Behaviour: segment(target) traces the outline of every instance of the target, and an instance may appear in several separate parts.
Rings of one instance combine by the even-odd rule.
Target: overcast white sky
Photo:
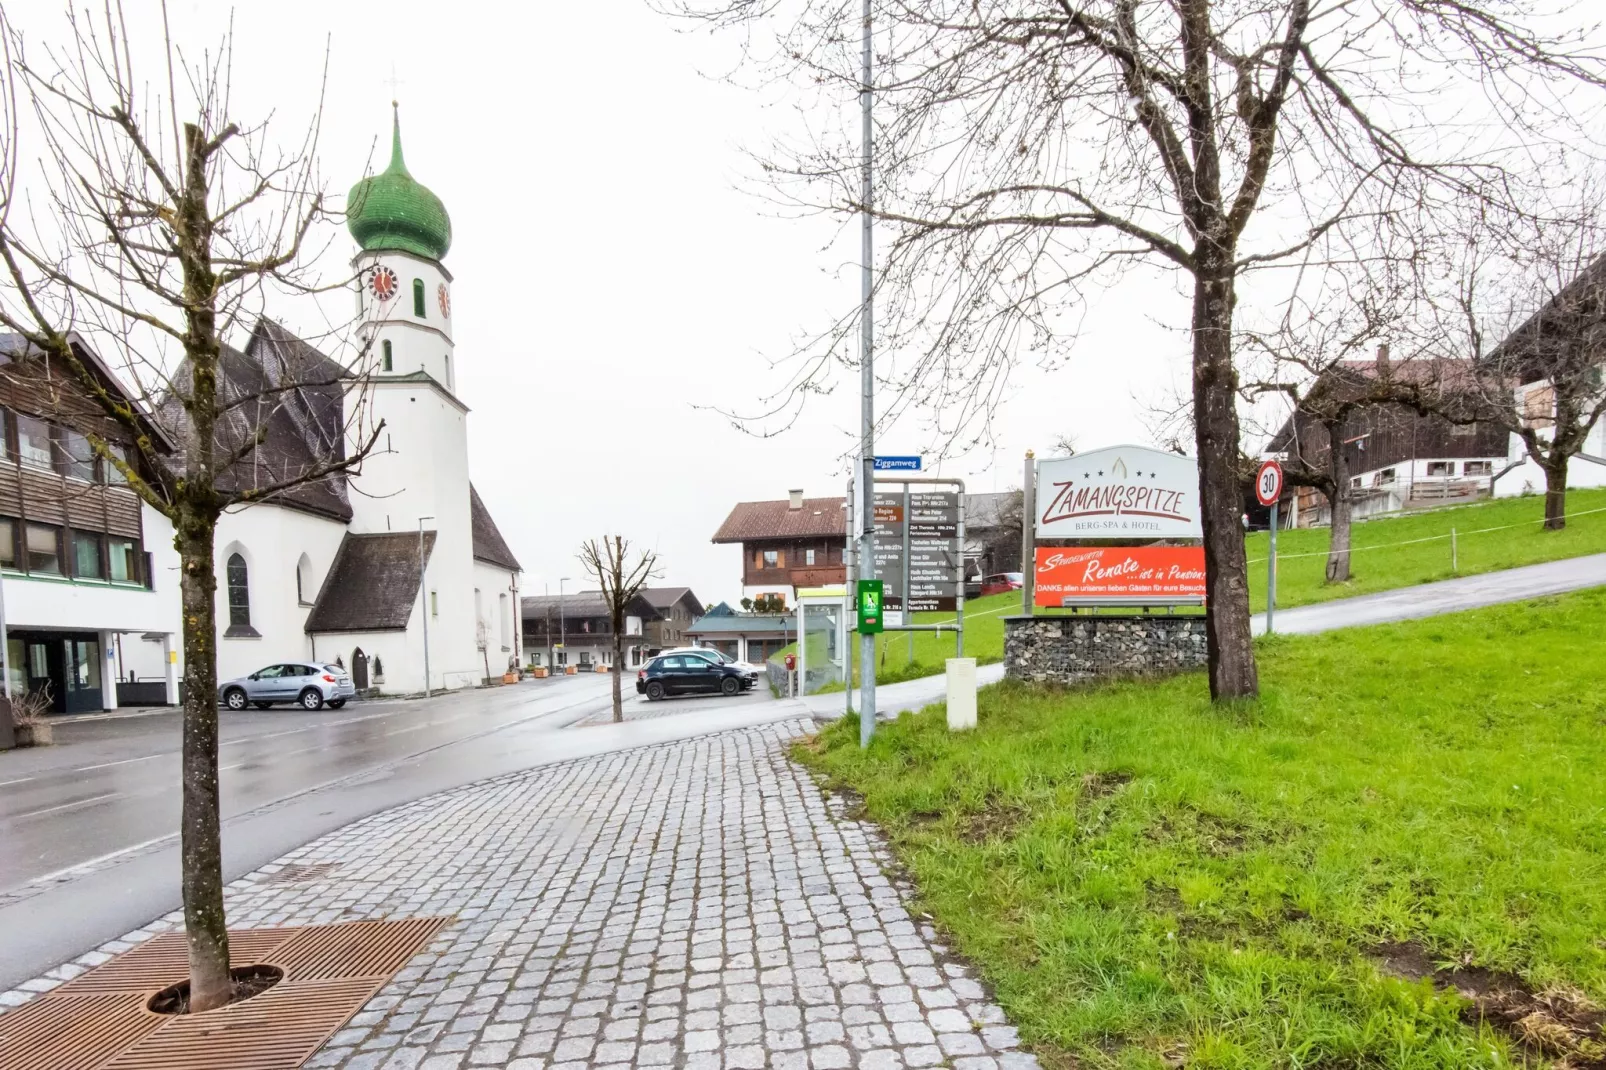
[[[705,602],[739,597],[739,552],[708,540],[736,501],[783,497],[794,486],[814,495],[842,493],[842,455],[859,420],[856,381],[811,406],[796,428],[774,439],[754,439],[705,406],[744,408],[778,381],[768,362],[788,354],[796,337],[857,301],[857,232],[828,219],[786,219],[751,193],[753,169],[743,151],[797,118],[783,96],[765,98],[714,77],[735,62],[734,41],[682,33],[639,0],[586,4],[252,1],[235,8],[235,118],[250,122],[275,109],[281,140],[293,141],[314,104],[327,32],[332,56],[321,156],[330,189],[342,195],[373,158],[382,168],[388,153],[392,72],[396,74],[409,170],[442,198],[453,220],[452,274],[459,394],[470,407],[471,475],[524,568],[527,593],[584,585],[575,550],[584,538],[617,532],[659,550],[668,584],[689,584]],[[1141,412],[1185,374],[1187,301],[1159,276],[1129,280],[1088,310],[1075,359],[1060,371],[1022,371],[998,420],[999,444],[942,466],[980,491],[1018,486],[1023,451],[1070,433],[1081,448],[1147,439]],[[170,3],[177,37],[194,45],[214,42],[228,13],[222,4]],[[56,0],[28,0],[30,35],[60,37],[63,27]],[[884,436],[880,453],[915,453],[932,448],[913,425]],[[314,309],[280,308],[291,328],[320,330]],[[326,265],[337,278],[353,248],[342,234]],[[156,14],[157,4],[130,0],[129,11]]]

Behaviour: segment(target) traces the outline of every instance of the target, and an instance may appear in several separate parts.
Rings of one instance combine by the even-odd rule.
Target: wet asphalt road
[[[698,697],[654,704],[653,713],[686,714],[619,726],[569,727],[609,709],[609,677],[597,675],[538,681],[423,700],[362,703],[310,713],[293,707],[223,714],[220,749],[225,879],[232,879],[323,833],[371,813],[456,786],[603,747],[636,745],[657,735],[691,731],[700,718],[766,717],[767,691],[732,698]],[[0,753],[0,990],[178,907],[179,725],[178,712],[57,723],[55,747]],[[627,690],[627,704],[645,703]]]

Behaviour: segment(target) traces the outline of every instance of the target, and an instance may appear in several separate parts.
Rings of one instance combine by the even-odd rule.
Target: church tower
[[[452,242],[451,222],[442,201],[409,173],[403,155],[398,114],[393,113],[392,151],[388,168],[354,184],[347,197],[347,225],[359,248],[352,262],[358,287],[358,338],[364,348],[347,386],[348,410],[363,412],[352,439],[365,439],[384,421],[373,451],[364,461],[350,497],[353,534],[435,532],[426,572],[433,687],[469,671],[476,682],[485,670],[476,670],[473,541],[466,427],[468,409],[456,395],[456,363],[452,326],[451,275],[442,262]],[[416,611],[408,634],[418,628]]]

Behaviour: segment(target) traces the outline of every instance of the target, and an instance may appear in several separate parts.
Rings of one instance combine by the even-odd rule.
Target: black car
[[[752,687],[755,679],[734,665],[725,665],[694,654],[658,656],[638,671],[636,686],[638,694],[645,694],[650,701],[671,695],[694,693],[719,693],[731,697]]]

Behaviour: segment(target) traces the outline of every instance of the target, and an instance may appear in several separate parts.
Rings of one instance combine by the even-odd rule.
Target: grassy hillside
[[[1234,708],[1210,707],[1200,675],[1069,693],[1007,686],[982,692],[979,730],[951,736],[936,708],[881,729],[867,752],[847,722],[798,747],[796,754],[833,784],[856,791],[919,886],[920,903],[977,965],[1048,1067],[1238,1069],[1368,1067],[1408,1070],[1606,1065],[1599,1006],[1606,1003],[1606,855],[1606,590],[1415,622],[1306,637],[1271,637],[1260,646],[1263,699]]]
[[[1324,580],[1329,537],[1327,528],[1287,530],[1278,533],[1278,607],[1290,607],[1500,569],[1606,551],[1606,489],[1569,492],[1568,512],[1577,514],[1560,533],[1542,530],[1543,496],[1518,497],[1381,518],[1354,525],[1351,582],[1328,586]],[[1247,540],[1253,606],[1256,612],[1265,610],[1268,533],[1256,531]],[[1450,532],[1456,530],[1458,569],[1452,572]]]

